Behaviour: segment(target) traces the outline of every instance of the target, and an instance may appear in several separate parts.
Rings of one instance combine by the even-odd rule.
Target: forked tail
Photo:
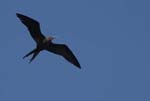
[[[36,50],[35,48],[34,50],[33,50],[25,55],[23,58],[23,59],[27,57],[37,51]]]
[[[25,55],[23,58],[23,59],[33,54],[32,58],[30,59],[29,63],[31,63],[39,53],[39,52],[41,52],[36,49],[33,50]]]
[[[41,51],[36,51],[33,55],[29,62],[30,64],[32,62],[39,53]]]

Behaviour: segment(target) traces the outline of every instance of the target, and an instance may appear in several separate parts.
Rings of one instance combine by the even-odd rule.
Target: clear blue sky
[[[0,57],[0,101],[150,101],[150,78],[150,34],[150,0],[20,0],[1,0],[0,3]],[[47,36],[52,35],[58,37],[54,42],[67,44],[72,50],[80,62],[82,69],[80,70],[67,62],[67,61],[60,57],[51,53],[44,51],[30,64],[28,64],[29,58],[23,60],[22,58],[26,53],[30,51],[35,47],[35,43],[30,36],[26,28],[14,14],[18,12],[27,15],[37,20],[41,23],[41,31]]]

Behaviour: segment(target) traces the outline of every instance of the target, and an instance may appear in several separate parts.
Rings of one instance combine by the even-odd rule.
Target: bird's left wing
[[[21,14],[18,13],[16,14],[17,16],[21,21],[28,29],[33,39],[38,43],[43,41],[44,38],[45,40],[45,36],[41,33],[40,26],[39,22],[31,18]]]
[[[47,50],[58,55],[61,55],[62,56],[68,61],[76,66],[81,69],[81,67],[77,59],[73,53],[68,47],[69,46],[67,46],[63,44],[55,44],[53,43],[48,46],[50,47],[46,47],[48,48],[45,50]]]

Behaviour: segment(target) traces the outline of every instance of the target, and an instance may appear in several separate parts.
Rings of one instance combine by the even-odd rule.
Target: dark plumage
[[[21,14],[18,13],[16,14],[17,16],[21,21],[28,29],[30,33],[30,34],[35,41],[36,43],[36,48],[34,49],[23,57],[23,58],[27,57],[32,54],[33,54],[32,58],[30,60],[30,64],[40,52],[40,51],[45,50],[49,51],[50,52],[55,53],[55,54],[63,56],[65,59],[79,68],[81,68],[81,67],[77,59],[71,50],[64,44],[56,44],[51,41],[55,38],[51,37],[47,37],[47,38],[41,33],[40,26],[39,22],[38,22],[35,20],[31,18]]]

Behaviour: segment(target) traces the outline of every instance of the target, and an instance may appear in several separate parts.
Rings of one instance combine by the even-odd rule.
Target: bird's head
[[[43,43],[49,42],[53,40],[54,39],[56,38],[54,37],[48,36],[50,37],[46,37],[43,41]]]
[[[47,41],[51,41],[55,39],[55,37],[50,36],[46,38]]]

